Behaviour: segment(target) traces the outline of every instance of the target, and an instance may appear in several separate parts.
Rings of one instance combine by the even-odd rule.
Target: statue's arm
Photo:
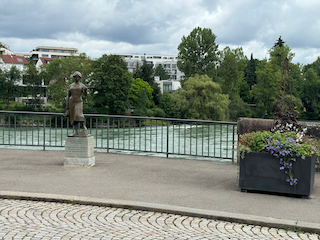
[[[71,95],[71,93],[69,89],[68,92],[66,99],[66,110],[67,110],[64,114],[64,116],[68,116],[70,114],[69,111],[69,99]]]
[[[82,90],[82,91],[85,97],[86,95],[87,97],[87,89],[88,89],[84,84]]]

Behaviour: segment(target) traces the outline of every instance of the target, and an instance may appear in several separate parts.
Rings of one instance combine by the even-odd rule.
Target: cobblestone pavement
[[[233,223],[208,219],[145,211],[85,205],[19,200],[0,199],[0,239],[6,240],[9,239],[39,239],[43,240],[56,239],[121,239],[125,240],[134,239],[209,239],[320,239],[318,234],[301,233],[272,228]]]

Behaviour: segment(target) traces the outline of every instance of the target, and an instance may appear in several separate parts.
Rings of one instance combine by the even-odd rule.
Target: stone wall
[[[248,118],[239,118],[237,122],[237,134],[240,135],[247,133],[249,133],[255,131],[270,131],[274,125],[274,120],[272,119],[268,119]],[[303,128],[307,128],[306,135],[312,136],[313,137],[319,140],[320,138],[320,123],[316,122],[307,122],[299,121]],[[316,171],[320,173],[320,156],[317,157],[316,166]]]

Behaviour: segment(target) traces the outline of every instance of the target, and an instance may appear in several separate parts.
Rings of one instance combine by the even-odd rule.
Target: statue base
[[[94,138],[93,136],[89,136],[87,137],[67,137],[65,141],[65,149],[64,166],[83,166],[90,167],[95,165],[94,146]]]

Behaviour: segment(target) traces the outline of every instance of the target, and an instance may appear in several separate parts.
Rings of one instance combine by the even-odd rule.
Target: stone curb
[[[0,191],[0,198],[21,200],[44,201],[52,202],[69,203],[87,205],[101,206],[119,208],[131,209],[166,213],[194,217],[205,218],[251,225],[255,225],[272,228],[302,231],[312,233],[320,233],[320,224],[316,223],[272,218],[243,214],[209,210],[167,205],[132,201],[118,200],[95,198],[55,194],[33,193],[20,192],[4,191]]]

